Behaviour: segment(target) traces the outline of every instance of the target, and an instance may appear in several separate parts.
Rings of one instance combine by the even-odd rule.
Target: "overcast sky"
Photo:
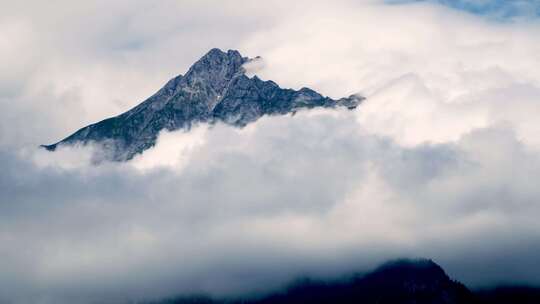
[[[434,259],[455,279],[475,287],[507,282],[540,285],[540,187],[540,104],[540,4],[536,1],[465,0],[401,1],[91,1],[0,1],[0,270],[0,302],[27,303],[92,303],[102,301],[152,299],[193,292],[228,295],[274,288],[300,275],[333,276],[369,269],[383,260],[399,257],[425,257]],[[83,126],[128,110],[158,90],[169,78],[185,73],[191,64],[213,47],[238,50],[245,56],[263,56],[264,66],[256,75],[289,88],[309,87],[334,98],[360,93],[368,98],[357,110],[315,110],[292,116],[265,117],[241,130],[222,125],[198,127],[189,132],[162,133],[156,147],[124,164],[91,165],[92,147],[65,147],[52,154],[35,148],[39,145],[58,141]]]

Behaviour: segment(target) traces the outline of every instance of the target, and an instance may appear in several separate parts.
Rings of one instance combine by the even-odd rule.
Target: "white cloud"
[[[396,138],[405,144],[414,145],[425,141],[440,142],[456,139],[475,128],[507,120],[515,121],[521,137],[538,146],[538,140],[521,134],[535,132],[537,128],[519,113],[528,112],[537,104],[531,100],[540,86],[540,72],[531,68],[537,64],[540,45],[538,28],[535,22],[496,23],[427,3],[388,6],[378,3],[359,4],[341,2],[331,4],[317,3],[295,18],[288,19],[245,42],[243,48],[251,53],[262,54],[267,62],[267,68],[259,73],[263,78],[272,79],[281,84],[297,88],[307,85],[336,98],[359,91],[368,97],[361,118],[365,126],[372,127],[373,131]]]
[[[10,201],[2,204],[2,254],[7,271],[0,278],[3,295],[20,299],[33,294],[38,299],[46,295],[57,301],[99,297],[112,299],[171,296],[175,293],[201,291],[223,294],[257,290],[277,286],[299,274],[334,275],[353,269],[361,270],[385,259],[400,256],[429,256],[442,264],[451,274],[468,283],[487,284],[501,279],[540,282],[532,263],[535,258],[527,248],[537,248],[540,229],[534,215],[538,213],[540,193],[534,182],[540,174],[540,159],[516,139],[515,133],[506,126],[479,129],[450,144],[424,145],[406,148],[389,139],[370,134],[356,119],[357,112],[331,110],[262,119],[245,131],[221,125],[208,130],[203,126],[191,133],[177,132],[163,134],[156,147],[140,158],[158,158],[141,172],[139,159],[125,164],[108,164],[70,167],[40,166],[4,153],[2,162],[7,165],[0,178],[2,191]],[[530,270],[508,274],[505,269],[517,260],[530,266]],[[15,288],[6,283],[15,275],[20,284]],[[504,248],[505,259],[493,254]],[[496,261],[498,268],[486,273]],[[463,270],[462,264],[475,262]],[[185,162],[170,155],[181,155]],[[164,156],[165,163],[156,162]]]
[[[166,131],[162,131],[159,136],[155,147],[135,156],[131,163],[132,165],[141,170],[147,170],[162,167],[172,167],[179,169],[187,165],[192,154],[196,152],[199,147],[204,144],[206,132],[208,131],[207,126],[202,126],[192,129],[188,132],[182,131],[173,133]]]

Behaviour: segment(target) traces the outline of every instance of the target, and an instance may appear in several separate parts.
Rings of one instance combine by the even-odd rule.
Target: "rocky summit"
[[[324,96],[308,88],[297,90],[280,88],[274,81],[264,81],[256,76],[250,77],[246,75],[245,64],[254,59],[243,57],[236,49],[224,52],[219,49],[212,49],[192,66],[184,76],[180,75],[175,77],[156,93],[140,104],[127,112],[82,128],[56,144],[42,146],[52,152],[60,145],[97,143],[103,146],[108,159],[119,161],[129,160],[139,153],[154,146],[161,129],[169,130],[188,129],[196,123],[214,123],[220,121],[233,126],[242,127],[265,115],[281,115],[294,112],[298,110],[319,107],[331,108],[336,107],[356,108],[364,98],[356,95],[336,100]]]

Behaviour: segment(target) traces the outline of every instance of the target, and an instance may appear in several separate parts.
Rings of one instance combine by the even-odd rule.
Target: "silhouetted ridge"
[[[228,303],[277,304],[308,303],[320,304],[325,303],[340,304],[345,303],[412,304],[460,304],[475,303],[474,295],[463,285],[450,279],[441,267],[429,260],[401,260],[388,263],[365,275],[357,275],[344,280],[330,281],[311,280],[307,279],[295,283],[285,290],[259,299],[251,299],[221,300],[202,297],[181,298],[162,302],[172,304],[197,303]]]
[[[507,304],[511,303],[522,304],[536,304],[540,303],[540,288],[537,288],[525,286],[502,286],[495,288],[491,289],[487,289],[481,290],[476,293],[478,299],[478,303],[483,304]]]

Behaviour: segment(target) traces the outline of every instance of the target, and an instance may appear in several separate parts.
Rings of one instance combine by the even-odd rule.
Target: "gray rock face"
[[[102,144],[108,152],[107,157],[117,161],[129,160],[139,153],[154,146],[159,132],[164,129],[169,130],[188,129],[196,123],[213,123],[220,121],[235,126],[242,127],[265,115],[282,115],[305,108],[342,106],[352,109],[358,106],[364,98],[355,95],[337,100],[325,97],[308,88],[303,88],[298,91],[280,88],[277,84],[271,81],[264,81],[255,76],[251,78],[245,75],[243,65],[250,60],[235,50],[224,52],[218,49],[212,49],[192,66],[184,76],[180,75],[172,79],[155,94],[134,108],[122,114],[85,127],[59,142],[55,144],[42,146],[53,152],[59,145],[96,142]]]

